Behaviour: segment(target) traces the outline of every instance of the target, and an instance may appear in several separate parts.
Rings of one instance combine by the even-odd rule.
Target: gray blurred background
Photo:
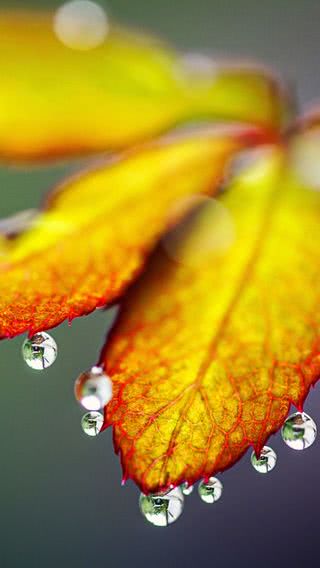
[[[80,430],[81,412],[73,398],[73,381],[80,372],[95,362],[113,313],[100,311],[90,316],[73,322],[72,327],[63,325],[52,332],[59,345],[59,356],[55,365],[45,372],[37,374],[25,367],[20,355],[22,338],[0,343],[1,398],[0,423],[1,458],[0,473],[0,568],[148,568],[188,568],[214,566],[218,568],[278,568],[319,567],[320,441],[304,453],[290,451],[276,435],[270,443],[278,453],[278,467],[268,476],[260,476],[251,469],[248,456],[222,476],[225,491],[220,502],[212,506],[203,504],[195,494],[188,498],[183,517],[168,529],[155,528],[144,521],[138,510],[138,489],[130,482],[122,489],[120,465],[113,452],[111,435],[108,431],[96,439],[88,439]],[[274,67],[295,85],[301,105],[320,97],[319,57],[320,41],[320,0],[234,0],[229,2],[220,0],[110,0],[101,3],[112,17],[123,22],[148,29],[165,37],[183,48],[208,50],[215,54],[254,57]],[[75,166],[63,164],[52,168],[38,168],[31,170],[0,168],[0,217],[23,209],[37,206],[48,189]],[[305,408],[320,424],[320,394],[317,388],[309,397]],[[40,0],[32,5],[57,7],[59,1],[45,2]],[[24,7],[33,4],[23,0],[9,4]],[[8,2],[0,2],[0,6],[9,6]]]

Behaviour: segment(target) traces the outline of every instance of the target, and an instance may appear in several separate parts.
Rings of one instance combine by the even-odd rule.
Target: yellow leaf
[[[186,481],[190,484],[201,478],[205,478],[234,464],[251,445],[259,451],[270,434],[282,425],[291,403],[301,407],[309,388],[320,377],[319,290],[320,193],[301,188],[288,179],[281,156],[275,155],[270,161],[243,178],[219,197],[219,203],[234,225],[234,238],[224,250],[214,247],[195,263],[188,253],[196,241],[190,234],[190,224],[187,232],[179,235],[187,241],[171,249],[167,242],[176,245],[177,229],[173,230],[151,260],[147,270],[129,292],[101,359],[113,382],[114,397],[106,409],[105,426],[113,424],[115,444],[121,455],[125,478],[131,477],[145,492],[154,492]],[[197,216],[196,231],[203,225]]]
[[[72,179],[51,196],[46,209],[34,221],[32,227],[13,240],[6,255],[0,258],[0,337],[8,337],[27,331],[31,333],[55,326],[64,320],[88,313],[97,307],[117,299],[136,274],[141,270],[149,252],[164,229],[183,214],[183,210],[169,211],[178,199],[191,194],[215,192],[222,182],[230,159],[240,149],[266,140],[260,130],[244,128],[192,134],[160,141],[119,158],[102,163],[100,167]]]
[[[53,32],[54,13],[42,11],[1,11],[0,16],[0,156],[7,159],[26,160],[95,152],[107,149],[117,149],[150,137],[173,126],[179,122],[197,118],[218,118],[258,123],[268,128],[279,128],[286,119],[288,111],[286,97],[275,80],[262,70],[231,65],[218,66],[204,74],[189,70],[184,59],[177,53],[148,37],[141,36],[112,26],[103,44],[89,51],[79,51],[66,47]]]
[[[7,240],[4,236],[0,235],[0,262],[2,257],[7,253],[8,249],[8,244]]]

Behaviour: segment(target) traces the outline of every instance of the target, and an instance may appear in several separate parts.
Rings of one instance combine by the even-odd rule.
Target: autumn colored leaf
[[[190,484],[232,466],[251,445],[259,452],[269,435],[280,428],[292,402],[300,409],[310,387],[320,377],[319,290],[320,193],[299,186],[287,175],[283,157],[278,152],[249,175],[245,175],[219,197],[219,203],[234,225],[234,239],[225,250],[213,248],[197,259],[190,252],[190,244],[197,242],[190,235],[190,224],[186,233],[180,232],[184,242],[176,247],[177,228],[170,233],[156,252],[142,277],[131,289],[122,306],[119,317],[106,345],[101,360],[113,381],[114,397],[106,408],[105,427],[113,425],[116,450],[120,452],[125,478],[132,478],[145,493],[154,492],[186,481]]]
[[[85,314],[118,298],[131,280],[142,268],[146,258],[159,236],[170,223],[174,223],[185,211],[179,208],[171,209],[177,200],[191,194],[215,192],[223,180],[230,158],[238,151],[248,146],[266,141],[265,133],[253,128],[234,128],[202,133],[195,133],[160,141],[117,159],[104,160],[100,166],[68,181],[49,198],[46,208],[34,221],[31,227],[11,241],[7,254],[0,257],[0,337],[10,337],[26,331],[32,333],[52,327],[67,319]]]
[[[93,50],[85,51],[72,49],[63,44],[54,33],[54,13],[42,11],[2,11],[0,15],[0,158],[14,160],[28,160],[72,155],[120,148],[153,136],[183,121],[199,118],[222,119],[253,122],[272,129],[281,127],[286,121],[289,110],[287,96],[277,81],[262,69],[231,64],[213,65],[213,69],[199,74],[199,68],[193,69],[190,60],[151,38],[112,26],[104,42]]]
[[[8,250],[8,244],[7,240],[4,236],[0,234],[0,258],[7,254]]]

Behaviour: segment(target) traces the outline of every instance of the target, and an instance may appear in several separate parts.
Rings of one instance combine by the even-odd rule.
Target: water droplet
[[[54,339],[48,334],[44,332],[40,332],[25,340],[22,347],[22,354],[24,359],[28,366],[35,370],[42,370],[51,366],[55,362],[57,355],[57,345]]]
[[[189,197],[178,201],[172,209],[170,213],[172,219],[177,218],[186,213],[185,219],[167,233],[162,240],[162,244],[166,253],[171,259],[180,264],[191,267],[196,267],[200,265],[204,262],[215,257],[219,258],[229,252],[235,241],[236,233],[235,226],[230,212],[220,201],[203,196],[189,196]]]
[[[54,31],[59,40],[65,45],[70,48],[78,50],[90,50],[102,44],[107,36],[109,29],[109,24],[107,15],[104,9],[96,3],[90,0],[72,0],[59,7],[55,14],[54,21]]]
[[[89,436],[94,437],[92,436],[97,436],[100,432],[103,425],[104,419],[103,415],[99,412],[92,411],[87,413],[82,417],[81,424],[83,432]]]
[[[75,397],[82,406],[88,410],[96,411],[104,407],[112,398],[112,383],[108,376],[104,373],[102,368],[95,366],[89,370],[81,374],[75,382]]]
[[[199,495],[202,500],[206,503],[210,504],[214,503],[219,500],[222,494],[223,489],[223,485],[218,479],[214,477],[210,477],[208,481],[203,480],[199,483],[198,490]]]
[[[183,495],[188,496],[193,492],[194,488],[194,486],[192,485],[190,485],[186,482],[182,484],[181,487],[180,487],[183,494]]]
[[[141,493],[139,503],[141,512],[146,519],[155,526],[167,526],[175,522],[180,516],[183,510],[184,502],[184,497],[180,488],[178,487],[164,494],[145,495]]]
[[[276,465],[277,460],[277,456],[274,450],[268,446],[264,446],[262,449],[259,457],[257,457],[255,452],[252,452],[251,457],[251,461],[252,465],[257,472],[265,474],[273,470]]]
[[[311,446],[315,441],[317,433],[317,428],[315,423],[312,418],[305,413],[296,412],[287,418],[282,428],[281,432],[284,442],[291,448],[295,450],[303,450]]]

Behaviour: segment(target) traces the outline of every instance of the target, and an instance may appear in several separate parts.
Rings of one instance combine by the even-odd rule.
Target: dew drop
[[[218,479],[214,477],[210,477],[208,481],[203,480],[199,483],[198,490],[199,495],[202,500],[206,503],[210,504],[214,503],[220,499],[222,494],[223,489],[223,485]]]
[[[190,485],[186,482],[180,486],[182,492],[184,496],[190,496],[194,489],[194,486],[192,485]]]
[[[317,434],[317,428],[313,419],[305,413],[296,412],[287,418],[281,430],[282,437],[285,443],[291,448],[295,450],[303,450],[311,446],[315,441]]]
[[[55,14],[54,21],[54,30],[57,37],[63,44],[72,49],[85,51],[97,47],[103,43],[109,31],[109,24],[107,15],[102,6],[90,0],[72,0],[59,7]]]
[[[251,462],[253,467],[257,472],[265,474],[273,470],[276,465],[277,460],[277,456],[274,450],[268,446],[264,446],[261,451],[259,457],[257,457],[256,453],[252,451],[251,458]]]
[[[142,515],[152,524],[156,526],[161,526],[165,527],[175,522],[179,518],[183,511],[184,503],[184,497],[180,488],[178,487],[166,493],[150,495],[141,494],[140,497],[139,504]]]
[[[103,425],[104,419],[103,415],[100,412],[92,411],[87,413],[82,417],[81,424],[82,429],[85,434],[92,437],[97,436],[100,432]]]
[[[81,374],[76,380],[74,389],[75,391],[75,396],[77,400],[82,406],[88,410],[95,411],[99,410],[105,406],[112,398],[112,382],[99,366],[94,366],[89,370]]]
[[[35,370],[42,370],[51,366],[55,361],[57,357],[57,345],[54,339],[48,334],[44,332],[40,332],[25,340],[22,347],[22,354],[24,359],[28,366]]]

